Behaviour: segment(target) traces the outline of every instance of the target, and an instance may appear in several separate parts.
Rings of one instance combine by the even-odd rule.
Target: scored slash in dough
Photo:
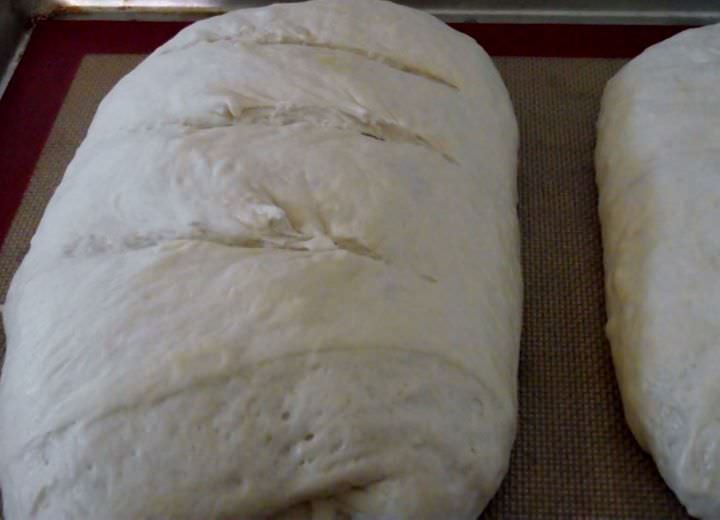
[[[474,519],[494,494],[507,468],[516,422],[516,381],[521,315],[521,282],[516,201],[517,126],[508,94],[489,57],[470,39],[427,14],[381,1],[320,0],[234,12],[194,24],[156,51],[108,93],[49,206],[8,294],[4,315],[8,346],[0,390],[0,471],[6,520],[145,520],[353,518],[371,520]]]
[[[603,99],[596,158],[605,259],[608,319],[608,332],[628,423],[641,445],[652,454],[664,479],[694,516],[710,519],[720,519],[720,297],[720,25],[687,31],[650,48],[623,68],[608,84]]]

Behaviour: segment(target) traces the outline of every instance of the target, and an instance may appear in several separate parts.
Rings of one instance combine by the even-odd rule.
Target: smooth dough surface
[[[107,95],[44,215],[29,252],[12,283],[3,312],[8,345],[0,388],[0,475],[6,520],[315,519],[474,519],[494,494],[507,468],[516,422],[516,381],[521,315],[521,282],[516,201],[517,128],[509,97],[490,59],[474,41],[424,13],[377,0],[316,0],[234,12],[191,25],[147,58]]]
[[[652,454],[662,475],[692,515],[710,519],[720,519],[720,299],[720,24],[682,33],[651,48],[629,63],[609,82],[604,95],[600,120],[596,161],[605,257],[609,336],[628,423],[642,446]]]

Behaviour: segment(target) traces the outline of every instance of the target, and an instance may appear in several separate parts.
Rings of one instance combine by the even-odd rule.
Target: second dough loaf
[[[622,69],[608,85],[603,100],[596,159],[605,257],[609,335],[628,422],[641,445],[653,455],[661,474],[693,516],[720,519],[720,273],[720,26],[687,31],[649,49]]]

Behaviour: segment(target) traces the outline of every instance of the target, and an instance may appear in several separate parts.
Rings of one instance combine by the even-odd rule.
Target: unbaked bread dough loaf
[[[692,514],[707,519],[720,519],[720,110],[720,24],[685,32],[650,48],[623,68],[607,85],[602,105],[596,159],[606,270],[608,332],[628,423],[641,445],[652,454],[663,477]]]
[[[381,1],[317,0],[235,12],[192,25],[155,52],[108,93],[46,212],[7,297],[4,315],[8,345],[0,392],[0,471],[6,520],[321,519],[410,520],[475,519],[496,490],[506,470],[515,428],[521,293],[516,196],[517,127],[507,92],[489,57],[470,39],[426,14]]]

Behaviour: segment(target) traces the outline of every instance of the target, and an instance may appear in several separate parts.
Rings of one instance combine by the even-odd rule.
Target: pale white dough
[[[628,423],[641,445],[652,454],[663,477],[693,516],[720,520],[720,294],[720,25],[687,31],[649,49],[625,66],[607,85],[602,105],[596,159],[606,270],[608,332]]]
[[[317,519],[474,519],[494,494],[505,472],[514,435],[521,298],[516,189],[517,126],[507,92],[490,59],[474,41],[424,13],[377,0],[318,0],[234,12],[191,25],[120,81],[101,104],[90,129],[50,203],[8,295],[4,315],[8,346],[0,388],[0,471],[6,520]]]

